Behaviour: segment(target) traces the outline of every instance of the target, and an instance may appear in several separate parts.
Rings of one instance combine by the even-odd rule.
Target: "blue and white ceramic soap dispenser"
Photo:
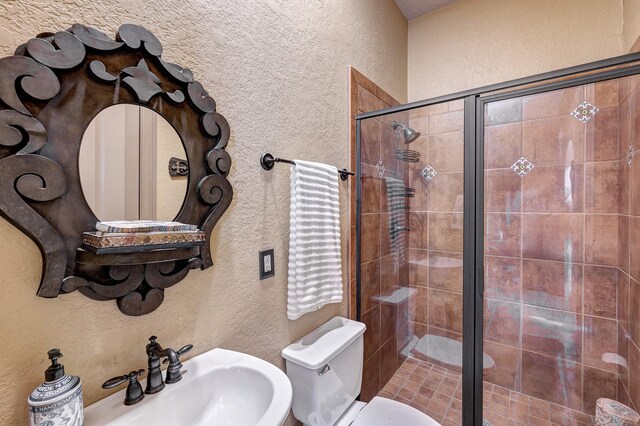
[[[45,372],[45,382],[31,393],[28,399],[30,422],[30,426],[80,426],[84,425],[83,408],[82,387],[80,377],[65,375],[64,366],[57,362],[62,355],[59,349],[52,349],[47,352],[51,363]]]

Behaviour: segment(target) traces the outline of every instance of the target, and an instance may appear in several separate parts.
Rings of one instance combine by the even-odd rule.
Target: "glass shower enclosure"
[[[357,317],[367,325],[362,400],[378,395],[410,404],[444,425],[503,424],[592,424],[598,398],[609,398],[640,409],[640,264],[640,173],[638,154],[640,147],[640,54],[626,56],[453,95],[359,115],[356,124],[358,165],[356,243]]]

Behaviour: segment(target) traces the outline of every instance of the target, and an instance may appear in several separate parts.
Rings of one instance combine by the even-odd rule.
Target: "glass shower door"
[[[376,395],[397,400],[424,412],[442,424],[457,425],[462,423],[463,250],[464,166],[464,101],[457,100],[361,120],[360,129],[361,190],[360,195],[360,318],[366,325],[362,400],[368,401]]]
[[[484,328],[483,404],[484,418],[492,424],[592,424],[596,400],[603,397],[628,402],[627,345],[628,336],[624,327],[624,295],[619,295],[634,281],[629,276],[629,220],[629,173],[639,166],[633,158],[632,129],[640,129],[633,121],[634,105],[640,105],[640,91],[635,77],[612,80],[486,103],[484,110]]]

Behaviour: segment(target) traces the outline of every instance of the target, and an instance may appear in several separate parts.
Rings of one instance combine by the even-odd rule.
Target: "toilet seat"
[[[381,397],[374,397],[360,412],[351,426],[440,426],[440,424],[427,415],[416,409],[400,402]]]

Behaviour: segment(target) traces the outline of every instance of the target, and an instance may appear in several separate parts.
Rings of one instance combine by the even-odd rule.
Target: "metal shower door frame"
[[[357,115],[356,120],[356,156],[357,160],[356,183],[356,311],[358,321],[361,315],[361,210],[362,193],[361,134],[361,124],[362,120],[456,100],[464,100],[464,184],[463,275],[463,366],[462,370],[463,426],[482,426],[483,414],[483,318],[484,296],[484,112],[486,104],[505,100],[640,74],[640,52],[603,60],[460,92]]]

